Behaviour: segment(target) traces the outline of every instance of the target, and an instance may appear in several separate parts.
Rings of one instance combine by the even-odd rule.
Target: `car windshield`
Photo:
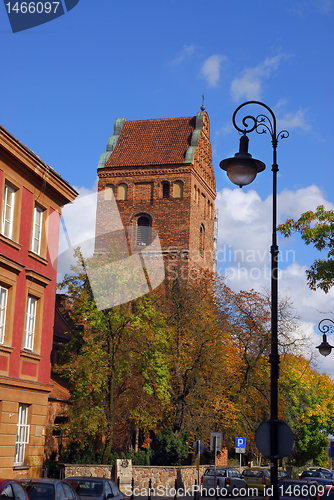
[[[81,496],[98,496],[102,495],[103,489],[103,485],[102,481],[84,480],[76,480],[77,487],[75,487],[77,493]],[[71,481],[72,486],[74,487],[73,481]]]
[[[54,486],[50,483],[29,482],[25,483],[22,483],[26,490],[28,494],[30,500],[54,500],[55,497],[54,492]]]
[[[222,477],[226,477],[226,469],[218,469],[217,467],[216,472],[216,476]],[[213,469],[207,469],[204,475],[207,476],[214,476],[215,474],[215,470]]]
[[[245,470],[243,473],[244,476],[251,477],[262,477],[264,474],[264,472],[260,470]]]

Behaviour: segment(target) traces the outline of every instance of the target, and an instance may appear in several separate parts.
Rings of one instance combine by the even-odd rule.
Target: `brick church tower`
[[[148,226],[157,231],[164,257],[166,272],[170,274],[172,268],[184,269],[187,274],[196,268],[213,270],[214,252],[214,233],[215,215],[214,202],[216,194],[209,133],[209,119],[206,111],[199,111],[196,116],[190,117],[128,121],[124,118],[115,119],[114,133],[109,139],[106,150],[101,156],[98,165],[98,191],[106,190],[104,199],[115,199],[124,227],[135,226],[138,232],[137,241],[138,245],[146,245],[145,238],[139,228]]]

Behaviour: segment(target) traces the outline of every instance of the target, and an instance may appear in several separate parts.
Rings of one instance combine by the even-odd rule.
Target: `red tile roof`
[[[186,152],[190,145],[191,137],[196,125],[196,116],[192,117],[187,117],[164,119],[156,119],[132,121],[127,121],[122,129],[120,136],[115,149],[106,163],[105,167],[148,165],[171,164],[179,164],[184,162],[185,158]]]
[[[49,398],[53,399],[62,400],[68,401],[70,398],[70,387],[68,383],[56,374],[52,373],[51,375],[50,384],[52,385],[52,389],[49,395]]]

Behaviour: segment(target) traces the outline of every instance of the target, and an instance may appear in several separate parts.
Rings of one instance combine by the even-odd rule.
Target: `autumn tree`
[[[254,454],[257,454],[254,437],[256,430],[260,423],[269,418],[270,412],[270,366],[268,361],[271,348],[271,304],[269,295],[265,293],[261,294],[253,290],[234,292],[221,280],[217,280],[216,299],[222,328],[227,328],[229,335],[229,346],[234,346],[237,350],[240,361],[234,374],[233,383],[233,392],[231,387],[230,393],[233,398],[238,416],[237,426],[233,432],[237,430],[248,438],[249,445]],[[281,297],[278,307],[278,334],[280,354],[296,352],[301,354],[308,345],[309,340],[298,328],[298,318],[289,300]],[[280,394],[279,399],[280,417],[284,418],[285,399]]]
[[[148,296],[104,310],[98,310],[87,274],[92,262],[84,261],[78,249],[76,255],[78,262],[71,275],[66,275],[59,287],[66,290],[68,310],[74,333],[73,337],[66,347],[68,357],[66,362],[58,367],[58,371],[66,377],[72,385],[69,427],[70,438],[75,439],[79,447],[83,447],[91,440],[98,440],[104,444],[103,463],[107,463],[113,444],[115,429],[123,424],[121,416],[125,413],[128,421],[149,428],[154,427],[162,408],[169,402],[168,384],[169,376],[167,359],[168,329],[161,314],[154,307],[151,300]],[[103,258],[99,257],[99,265],[103,265]],[[78,330],[75,325],[83,325]]]
[[[166,421],[171,427],[176,437],[184,430],[190,430],[193,439],[209,439],[210,430],[219,430],[220,421],[225,418],[233,424],[235,413],[234,404],[229,396],[229,388],[233,385],[232,380],[238,365],[238,356],[233,346],[229,346],[226,330],[222,330],[218,323],[217,308],[214,298],[213,275],[204,273],[201,280],[183,280],[179,278],[172,280],[166,280],[164,292],[161,298],[160,307],[164,314],[171,331],[171,338],[169,344],[169,367],[170,377],[169,382],[170,404],[169,411],[165,413]]]
[[[288,219],[285,223],[278,226],[278,230],[286,237],[290,237],[295,232],[300,234],[304,242],[308,245],[312,244],[318,251],[327,250],[327,259],[317,259],[306,272],[308,285],[313,290],[322,289],[326,294],[334,284],[334,211],[330,210],[326,212],[323,206],[318,206],[316,211],[308,211],[302,214],[298,220]]]
[[[284,416],[293,431],[295,442],[295,448],[292,454],[292,459],[295,465],[304,466],[311,460],[317,466],[326,466],[328,461],[327,452],[328,439],[326,435],[334,433],[334,382],[325,374],[321,374],[312,368],[308,360],[302,356],[294,356],[290,354],[282,357],[281,364],[280,391],[285,402],[284,409]]]

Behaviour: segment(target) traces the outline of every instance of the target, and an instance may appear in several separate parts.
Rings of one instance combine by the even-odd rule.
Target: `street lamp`
[[[277,477],[278,467],[278,444],[277,424],[278,420],[278,389],[279,367],[278,340],[278,250],[276,229],[277,225],[277,174],[278,170],[277,157],[277,145],[279,139],[287,138],[289,134],[285,129],[277,133],[276,124],[276,117],[272,110],[264,103],[257,101],[247,101],[239,106],[234,112],[232,120],[234,126],[241,134],[239,152],[233,157],[220,161],[220,168],[226,171],[229,178],[233,183],[241,187],[250,184],[255,178],[257,174],[265,169],[265,163],[252,158],[248,151],[248,139],[247,134],[255,130],[258,134],[264,134],[268,132],[271,137],[273,156],[272,170],[273,174],[273,198],[272,221],[272,244],[270,248],[271,258],[271,352],[269,356],[269,360],[271,367],[270,412],[270,449],[271,467],[270,471],[274,500],[278,498],[278,481]],[[255,116],[247,115],[241,120],[242,128],[237,125],[236,116],[240,109],[251,104],[262,106],[269,112],[269,117],[263,114]]]
[[[322,343],[318,346],[315,347],[319,350],[320,354],[326,357],[327,356],[331,353],[332,348],[334,348],[334,346],[330,345],[327,341],[327,337],[326,334],[330,331],[331,334],[334,331],[334,321],[330,319],[324,319],[319,322],[318,327],[319,331],[324,334],[323,335],[323,339]],[[329,325],[323,324],[325,322],[329,322],[333,324],[333,325]]]

